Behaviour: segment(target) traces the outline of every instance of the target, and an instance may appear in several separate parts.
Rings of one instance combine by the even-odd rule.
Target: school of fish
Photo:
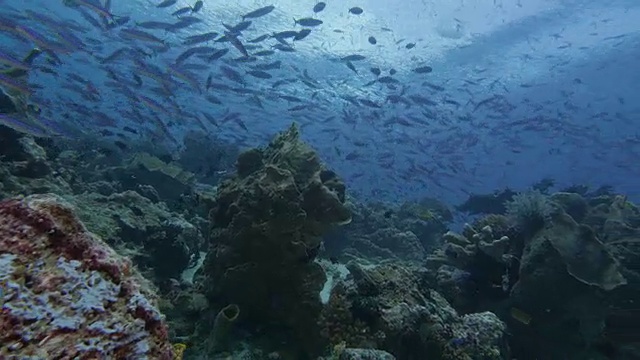
[[[640,156],[640,133],[626,132],[611,137],[596,124],[628,123],[631,117],[626,112],[574,104],[586,79],[577,75],[558,98],[540,101],[524,96],[515,101],[509,95],[516,91],[544,88],[545,78],[513,85],[509,79],[489,76],[489,67],[478,66],[455,73],[456,67],[430,61],[430,44],[419,38],[395,38],[393,25],[380,26],[375,30],[351,35],[327,22],[323,14],[334,9],[345,22],[359,25],[368,14],[367,7],[356,2],[309,1],[306,15],[291,18],[288,10],[275,4],[241,11],[229,6],[222,22],[211,22],[206,15],[208,0],[144,0],[146,12],[133,11],[114,0],[2,0],[0,16],[0,87],[16,101],[16,113],[0,114],[0,123],[36,136],[95,137],[110,139],[124,152],[137,140],[149,140],[167,147],[181,147],[181,135],[192,130],[217,135],[245,147],[263,143],[293,120],[299,123],[314,146],[352,182],[363,181],[362,195],[382,197],[426,191],[434,194],[481,188],[492,180],[507,177],[524,152],[528,163],[579,161],[585,155],[573,152],[597,145],[586,168],[597,169],[598,161],[610,163],[615,156],[615,168],[623,172],[634,172],[629,160]],[[360,36],[372,49],[396,53],[404,62],[393,65],[363,52],[332,53],[325,47],[331,41],[349,41],[349,36]],[[590,34],[616,49],[638,39],[638,31],[604,35],[597,28],[606,26],[605,19],[599,19]],[[554,51],[560,52],[574,46],[561,32],[548,35],[558,43]],[[609,95],[609,101],[623,109],[634,102],[623,93]],[[565,73],[573,62],[556,53],[558,69],[548,71]],[[307,49],[314,49],[324,56],[321,66],[305,59]],[[535,62],[536,37],[531,35],[531,52],[520,60],[525,64]],[[335,33],[336,39],[323,39],[319,34]],[[280,30],[264,32],[264,23]],[[629,6],[631,14],[638,13],[638,6]],[[292,19],[288,24],[274,21],[285,18]],[[456,32],[463,24],[456,19]],[[456,50],[465,55],[464,46]]]

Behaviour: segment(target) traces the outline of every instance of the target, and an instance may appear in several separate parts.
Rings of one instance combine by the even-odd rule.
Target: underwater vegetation
[[[637,161],[640,157],[638,66],[640,3],[632,0],[478,1],[407,0],[402,2],[367,1],[59,0],[0,0],[0,359],[347,360],[640,360],[640,217]]]

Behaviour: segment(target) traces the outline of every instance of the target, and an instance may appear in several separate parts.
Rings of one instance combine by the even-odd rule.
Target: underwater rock
[[[145,185],[153,187],[157,195],[171,206],[177,204],[181,199],[184,194],[190,193],[195,180],[195,174],[185,170],[177,163],[168,163],[155,156],[148,153],[137,153],[120,166],[112,168],[107,171],[109,177],[119,182],[122,189],[137,191],[147,196],[149,189],[140,187]]]
[[[467,200],[462,204],[456,207],[456,209],[463,212],[467,212],[473,215],[480,214],[504,214],[506,210],[505,204],[510,201],[516,194],[515,192],[509,189],[505,189],[491,194],[471,194]]]
[[[325,336],[330,336],[332,344],[344,343],[349,347],[364,347],[381,349],[400,359],[503,359],[507,354],[503,339],[506,327],[495,315],[489,312],[460,316],[441,295],[431,289],[424,283],[421,270],[397,265],[364,266],[351,262],[348,267],[352,275],[350,280],[343,281],[335,288],[328,305],[323,311],[321,322]]]
[[[238,147],[230,143],[226,143],[214,137],[200,133],[192,132],[186,134],[183,142],[185,147],[180,153],[178,162],[182,168],[195,174],[200,182],[208,184],[216,184],[232,168],[238,156],[239,151]]]
[[[46,150],[30,136],[21,134],[7,127],[0,126],[0,198],[16,196],[20,194],[49,193],[64,194],[73,192],[67,179],[72,177],[65,174],[65,170],[61,169],[48,159]]]
[[[396,358],[392,355],[385,351],[380,350],[368,349],[344,348],[340,353],[338,360],[395,360]]]
[[[204,239],[199,229],[184,219],[181,215],[171,212],[163,202],[155,203],[134,191],[127,191],[106,196],[94,193],[88,193],[67,197],[77,208],[78,216],[83,220],[87,227],[107,241],[125,252],[135,260],[137,265],[143,269],[152,269],[156,277],[160,280],[171,278],[179,279],[181,274],[197,256]]]
[[[325,239],[325,248],[330,255],[345,260],[352,258],[368,258],[373,261],[384,259],[397,259],[407,261],[422,261],[427,252],[440,244],[439,240],[447,228],[446,224],[450,214],[449,210],[443,205],[427,199],[420,203],[406,202],[397,209],[378,203],[366,204],[353,200],[349,200],[349,206],[352,210],[353,220],[348,226],[342,227]]]
[[[500,238],[503,236],[516,237],[515,231],[517,230],[505,215],[497,214],[490,214],[479,218],[474,221],[470,227],[470,230],[474,230],[471,232],[477,232],[486,226],[490,226],[495,237]]]
[[[443,246],[428,256],[425,265],[432,273],[432,283],[457,310],[464,312],[472,312],[485,309],[482,304],[494,302],[507,298],[512,285],[517,280],[519,249],[518,243],[504,235],[498,238],[493,232],[492,228],[487,225],[478,231],[472,226],[465,224],[462,234],[447,232],[443,237]]]
[[[491,257],[497,263],[508,264],[511,260],[509,253],[512,243],[508,236],[495,237],[491,226],[485,226],[478,232],[471,226],[465,225],[464,234],[460,234],[449,231],[443,235],[443,248],[436,251],[428,257],[427,262],[429,267],[436,270],[440,263],[444,263],[457,266],[461,269],[469,268],[476,261],[479,254]],[[429,262],[433,262],[432,266]]]
[[[142,359],[173,359],[164,319],[155,306],[155,295],[143,278],[135,271],[127,259],[120,256],[97,237],[89,232],[73,213],[69,205],[55,195],[35,195],[20,199],[12,199],[0,202],[0,276],[2,307],[0,318],[0,358],[38,358],[42,359],[65,358],[95,358],[100,357]]]
[[[550,195],[550,200],[556,203],[562,207],[564,211],[574,219],[578,223],[582,222],[584,218],[587,213],[589,206],[586,200],[580,195],[575,193],[558,192]]]
[[[528,255],[529,251],[536,252],[535,247],[544,242],[549,242],[566,267],[566,271],[575,279],[587,285],[597,287],[603,290],[608,291],[626,283],[626,281],[619,271],[619,265],[615,259],[607,250],[605,246],[596,236],[592,229],[585,225],[577,224],[566,212],[554,216],[551,226],[541,231],[527,244],[521,262],[521,278],[529,275],[524,269],[533,269],[537,265],[528,261],[536,260]]]
[[[326,278],[321,266],[314,261],[319,250],[324,232],[333,225],[349,223],[351,216],[345,205],[345,185],[337,175],[323,166],[317,154],[299,139],[298,128],[294,125],[274,139],[266,148],[250,150],[239,157],[236,176],[220,184],[215,205],[211,210],[212,236],[212,249],[207,255],[203,271],[206,278],[201,286],[206,289],[211,300],[225,305],[230,303],[237,304],[242,311],[241,319],[251,320],[255,324],[267,325],[271,322],[279,323],[290,331],[299,346],[312,354],[318,341],[316,319],[322,307],[319,295]]]
[[[578,335],[578,339],[566,340],[562,347],[549,347],[544,357],[557,358],[584,344],[591,344],[601,337],[608,306],[607,293],[627,283],[621,272],[620,265],[595,234],[590,227],[576,223],[566,212],[555,213],[548,226],[547,226],[526,243],[520,262],[519,279],[511,291],[510,302],[535,320],[539,335],[538,340],[542,342],[557,343],[556,339],[570,331]]]
[[[416,235],[409,231],[402,232],[393,228],[383,228],[370,235],[363,237],[353,237],[350,248],[346,250],[346,253],[352,253],[355,249],[355,254],[359,257],[363,257],[369,259],[393,259],[405,261],[422,262],[426,253],[419,240]]]
[[[50,173],[51,169],[45,149],[36,143],[32,136],[23,135],[7,127],[0,126],[0,157],[4,166],[14,176],[29,178],[34,178],[43,177]]]

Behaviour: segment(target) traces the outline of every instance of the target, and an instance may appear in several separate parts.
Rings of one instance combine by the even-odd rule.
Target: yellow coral
[[[177,360],[182,360],[183,358],[183,354],[185,350],[187,347],[187,345],[183,343],[175,343],[177,344],[173,344],[174,359]]]

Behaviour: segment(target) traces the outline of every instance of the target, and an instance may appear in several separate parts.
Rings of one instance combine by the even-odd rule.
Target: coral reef
[[[36,358],[88,358],[103,357],[129,359],[172,359],[173,355],[163,317],[154,305],[155,295],[149,286],[126,259],[119,256],[97,237],[88,232],[63,200],[52,195],[35,195],[20,199],[11,199],[0,202],[0,274],[2,309],[0,320],[0,357],[17,359]]]
[[[459,232],[448,231],[454,216],[444,204],[429,198],[400,204],[362,203],[348,197],[343,184],[300,139],[295,126],[266,146],[240,154],[234,171],[229,167],[237,149],[210,137],[188,135],[182,153],[157,153],[153,144],[133,145],[125,152],[117,145],[80,139],[37,139],[0,126],[0,197],[11,198],[21,194],[55,193],[0,202],[0,297],[2,308],[0,358],[41,358],[94,355],[97,348],[116,358],[253,359],[388,359],[573,359],[635,358],[640,351],[637,340],[638,311],[634,299],[640,298],[640,210],[625,197],[613,194],[609,186],[593,191],[578,185],[548,195],[554,181],[546,179],[520,194],[509,190],[484,196],[472,196],[459,209],[486,216],[472,218]],[[159,297],[141,275],[156,283]],[[167,326],[155,307],[155,302],[168,318]],[[130,256],[138,272],[122,255]]]
[[[205,278],[201,287],[206,290],[213,304],[237,304],[241,310],[241,319],[250,320],[255,324],[279,323],[301,347],[311,351],[318,340],[316,325],[316,319],[322,307],[319,295],[326,278],[321,266],[313,261],[320,250],[323,233],[333,225],[348,223],[352,218],[345,204],[345,186],[337,175],[323,166],[315,152],[300,140],[297,127],[293,125],[290,129],[276,137],[266,148],[249,150],[238,157],[236,176],[220,184],[215,206],[211,211],[213,249],[207,254],[204,267]]]
[[[607,337],[606,329],[613,329],[607,321],[612,308],[622,309],[626,304],[621,299],[628,299],[638,288],[638,284],[620,251],[640,233],[634,230],[640,223],[639,212],[623,198],[608,196],[586,199],[578,194],[564,192],[547,195],[535,191],[516,195],[506,206],[506,215],[490,215],[475,222],[474,226],[466,225],[461,234],[447,233],[443,238],[445,245],[429,257],[426,266],[434,271],[430,281],[459,309],[467,311],[495,310],[507,322],[514,337],[514,346],[519,349],[535,349],[536,356],[544,358],[557,358],[571,354],[584,358],[598,356],[597,344]],[[532,337],[531,326],[535,326],[536,336]],[[499,238],[491,228],[495,225],[498,230]],[[474,292],[473,301],[469,301],[470,292]],[[627,330],[617,327],[618,334]]]
[[[338,354],[337,360],[395,360],[396,358],[392,355],[385,351],[369,349],[364,349],[346,348],[341,350],[339,356]]]
[[[513,198],[516,193],[508,188],[507,189],[490,194],[476,194],[470,195],[468,199],[462,204],[456,207],[457,210],[475,215],[480,214],[504,214],[506,210],[505,204]]]
[[[432,199],[426,198],[418,202],[405,202],[396,209],[382,204],[367,205],[354,202],[350,203],[353,213],[353,221],[348,225],[340,228],[338,232],[325,237],[326,249],[329,256],[338,256],[347,261],[351,259],[367,259],[374,262],[383,261],[403,261],[415,263],[421,263],[428,252],[439,246],[441,236],[447,229],[447,225],[452,219],[452,215],[449,209],[443,204]]]
[[[324,336],[328,336],[333,344],[344,344],[348,347],[358,347],[375,348],[387,351],[399,359],[426,358],[459,360],[460,359],[503,359],[508,353],[504,340],[505,325],[492,313],[470,314],[461,316],[436,292],[429,289],[420,270],[398,265],[364,266],[352,262],[347,265],[353,277],[336,287],[328,305],[323,311],[321,322]]]
[[[199,252],[204,243],[204,238],[199,229],[184,219],[181,215],[170,211],[165,203],[154,203],[147,198],[134,191],[127,191],[120,193],[116,193],[106,196],[94,193],[86,193],[65,197],[78,208],[78,215],[92,231],[98,234],[114,246],[125,251],[133,258],[141,269],[151,271],[157,280],[166,280],[170,278],[179,279],[182,272],[199,257]]]
[[[203,219],[197,214],[186,211],[181,214],[175,212],[177,200],[173,202],[182,192],[191,192],[185,184],[181,189],[173,183],[182,183],[172,178],[185,173],[174,165],[161,166],[164,162],[148,154],[137,154],[117,166],[105,166],[99,156],[86,161],[76,151],[67,149],[62,150],[37,142],[29,136],[21,136],[11,129],[0,127],[0,156],[4,157],[0,165],[0,197],[11,197],[19,194],[50,193],[58,194],[77,208],[77,214],[86,226],[121,253],[132,257],[141,270],[150,273],[159,282],[172,278],[179,278],[182,271],[197,261],[204,242],[202,232],[205,228]],[[157,189],[141,180],[154,179],[159,183],[172,185]],[[141,166],[142,159],[146,159],[147,167]],[[184,218],[188,213],[191,223]]]

